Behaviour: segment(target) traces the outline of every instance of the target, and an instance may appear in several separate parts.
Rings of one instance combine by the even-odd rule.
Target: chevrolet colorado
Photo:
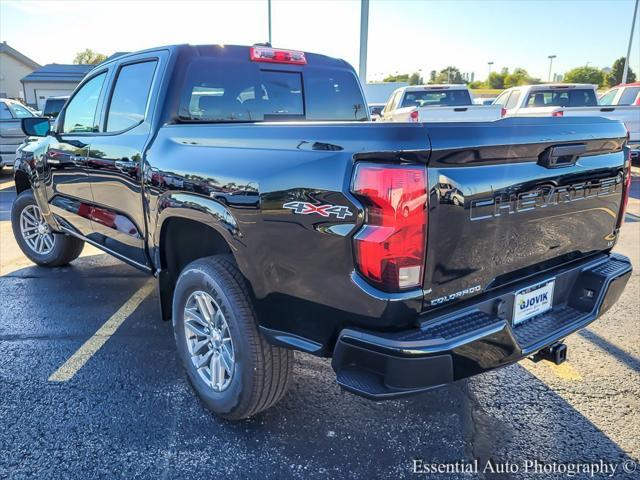
[[[274,405],[284,394],[292,374],[293,350],[331,357],[338,383],[347,390],[373,399],[391,398],[423,391],[530,357],[561,362],[566,352],[562,339],[595,320],[616,302],[632,272],[629,260],[610,252],[617,239],[629,190],[630,171],[626,133],[622,123],[599,118],[512,118],[483,123],[435,124],[370,122],[358,79],[349,64],[326,56],[266,47],[180,45],[127,54],[98,65],[77,88],[51,128],[47,119],[23,119],[24,133],[41,138],[25,147],[15,166],[17,196],[11,211],[13,231],[24,253],[38,265],[53,267],[73,261],[87,242],[156,277],[162,317],[172,321],[177,350],[194,389],[211,410],[229,419],[245,418]]]

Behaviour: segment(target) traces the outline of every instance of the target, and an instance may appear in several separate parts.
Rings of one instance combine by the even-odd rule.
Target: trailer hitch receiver
[[[566,344],[562,343],[556,343],[537,352],[530,358],[536,363],[542,360],[549,361],[557,365],[559,365],[565,362],[567,358],[567,348]]]

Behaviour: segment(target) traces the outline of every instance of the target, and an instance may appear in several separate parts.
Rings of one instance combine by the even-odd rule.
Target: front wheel
[[[293,351],[270,345],[258,332],[256,318],[252,303],[245,281],[232,260],[224,256],[215,256],[197,260],[186,266],[180,275],[174,293],[172,318],[177,349],[190,381],[199,396],[209,409],[227,419],[236,420],[252,416],[271,407],[283,397],[290,382],[293,363]]]
[[[84,242],[68,235],[52,232],[45,220],[31,190],[25,190],[17,197],[12,206],[11,213],[11,219],[14,236],[23,253],[32,261],[40,266],[53,267],[64,265],[77,258],[80,254],[84,246]]]

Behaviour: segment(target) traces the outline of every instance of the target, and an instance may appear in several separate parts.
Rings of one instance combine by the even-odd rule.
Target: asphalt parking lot
[[[217,478],[400,478],[413,476],[414,460],[441,464],[479,460],[481,478],[566,478],[562,472],[523,471],[525,462],[564,465],[605,462],[617,466],[613,478],[638,478],[640,468],[640,279],[640,180],[637,169],[627,219],[617,250],[633,258],[635,272],[621,300],[607,315],[567,341],[570,361],[560,366],[525,362],[405,400],[375,403],[339,390],[328,360],[297,354],[294,386],[279,405],[252,419],[235,424],[220,420],[205,410],[189,386],[176,356],[170,324],[160,320],[153,290],[138,306],[130,299],[152,279],[90,247],[71,266],[49,270],[33,266],[19,251],[11,231],[9,212],[15,193],[10,171],[3,170],[0,182],[0,478]],[[102,349],[79,356],[73,354],[116,314],[122,326],[101,335]],[[74,358],[70,376],[54,377],[70,358]],[[497,474],[485,469],[487,459],[510,472]],[[431,478],[471,478],[467,473],[427,475]]]

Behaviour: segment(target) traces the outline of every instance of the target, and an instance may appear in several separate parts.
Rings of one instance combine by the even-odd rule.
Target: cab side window
[[[396,92],[390,99],[383,110],[383,113],[387,113],[393,110],[397,99],[401,92]]]
[[[76,93],[70,101],[65,111],[63,129],[63,133],[89,133],[98,131],[96,116],[96,112],[101,90],[106,78],[106,72],[94,77],[82,86],[80,90]]]
[[[508,92],[504,92],[497,97],[494,101],[493,104],[498,105],[500,105],[504,107],[508,101],[509,97],[511,93],[510,91],[506,91]]]
[[[5,102],[0,102],[0,120],[12,120],[13,118],[12,114]]]
[[[599,102],[600,105],[612,105],[613,101],[618,91],[617,87],[616,89],[612,89],[605,93],[604,95],[600,97]]]
[[[157,62],[152,60],[123,66],[119,71],[115,84],[108,111],[106,127],[106,132],[119,132],[140,124],[144,119],[146,107]]]
[[[507,109],[512,109],[516,107],[519,101],[521,94],[521,92],[516,90],[512,92],[508,100],[505,105],[506,110]]]
[[[618,102],[618,105],[637,105],[637,98],[640,93],[640,87],[625,87],[622,93]]]

